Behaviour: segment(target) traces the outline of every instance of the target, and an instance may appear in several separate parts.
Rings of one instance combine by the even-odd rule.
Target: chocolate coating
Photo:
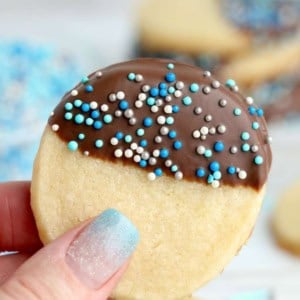
[[[247,104],[246,100],[237,91],[237,87],[228,82],[227,86],[220,84],[207,73],[196,67],[174,61],[157,59],[139,59],[113,65],[92,74],[75,87],[75,91],[67,92],[48,121],[51,126],[55,125],[56,134],[66,143],[72,141],[78,146],[78,150],[95,158],[135,165],[160,176],[161,171],[165,174],[188,180],[202,182],[216,186],[220,183],[233,186],[238,185],[248,186],[258,190],[267,180],[271,162],[271,151],[267,139],[268,135],[265,121],[260,110],[254,105]],[[100,121],[103,127],[101,129],[96,126],[95,121]],[[231,166],[236,171],[231,174],[226,170]],[[131,135],[132,141],[123,139],[125,135]],[[198,146],[203,146],[206,152],[197,151]],[[132,143],[142,144],[137,150]],[[232,154],[232,147],[237,147],[237,153]],[[125,99],[115,99],[116,97],[123,98],[121,91],[125,94]],[[253,121],[259,128],[253,129]],[[153,103],[157,103],[157,108],[153,109]],[[124,156],[125,150],[132,148],[126,152],[128,157]],[[99,107],[95,109],[95,101]],[[135,160],[130,154],[136,155]],[[135,102],[140,96],[140,102]],[[107,106],[100,109],[103,104]],[[80,104],[79,98],[84,105]],[[116,139],[110,140],[117,135]]]

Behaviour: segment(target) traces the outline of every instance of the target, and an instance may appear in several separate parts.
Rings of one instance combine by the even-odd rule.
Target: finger
[[[0,218],[1,222],[0,237],[0,251],[13,251],[32,252],[38,250],[42,245],[39,237],[30,205],[30,182],[9,182],[9,183],[0,183]]]
[[[0,299],[25,299],[29,300],[36,299],[49,299],[53,300],[62,299],[98,299],[107,299],[125,271],[130,258],[136,247],[138,240],[138,234],[137,230],[134,226],[124,215],[113,209],[108,209],[91,222],[84,224],[79,227],[72,230],[39,251],[23,264],[5,283],[0,289]]]
[[[29,254],[12,254],[8,255],[0,256],[0,286],[19,268],[21,264],[22,264],[29,258]]]

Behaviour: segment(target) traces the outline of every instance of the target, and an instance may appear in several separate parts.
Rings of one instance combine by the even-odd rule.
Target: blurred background
[[[42,0],[0,1],[0,181],[31,179],[32,166],[42,132],[48,117],[65,92],[71,89],[83,76],[95,70],[117,62],[139,56],[168,57],[188,62],[212,71],[215,75],[223,79],[234,78],[242,93],[253,96],[256,102],[264,108],[273,140],[273,164],[264,205],[252,237],[248,243],[220,276],[195,293],[195,297],[208,300],[271,299],[282,299],[287,300],[300,299],[300,259],[294,252],[300,252],[300,218],[296,213],[283,229],[289,231],[289,225],[295,233],[285,250],[279,246],[271,228],[277,204],[283,202],[283,206],[291,205],[290,210],[300,212],[300,186],[294,183],[300,180],[300,43],[299,35],[300,21],[300,0],[184,0],[147,0],[143,1],[101,0],[56,0],[50,1]],[[296,188],[294,195],[282,196],[293,184]],[[292,196],[297,199],[285,204],[286,198]],[[285,210],[280,207],[278,214]]]

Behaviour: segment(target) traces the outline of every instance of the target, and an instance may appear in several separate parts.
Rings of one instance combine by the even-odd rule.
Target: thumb
[[[42,249],[24,263],[4,285],[0,289],[0,299],[23,299],[32,300],[41,299],[46,300],[75,299],[107,299],[125,271],[128,263],[129,258],[135,249],[138,241],[138,233],[136,228],[126,217],[116,210],[109,208],[87,225],[86,223],[70,231]]]

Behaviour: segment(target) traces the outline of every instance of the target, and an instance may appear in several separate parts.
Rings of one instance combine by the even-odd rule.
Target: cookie
[[[83,79],[76,87],[65,95],[52,114],[48,121],[35,162],[32,185],[32,207],[42,242],[47,243],[85,219],[95,216],[106,208],[113,207],[125,213],[139,229],[141,241],[132,259],[129,269],[113,294],[114,299],[178,299],[190,296],[192,292],[220,273],[249,237],[260,208],[271,163],[270,139],[263,116],[263,110],[254,105],[252,97],[244,98],[238,91],[238,87],[233,80],[227,80],[224,86],[208,72],[195,67],[174,61],[153,59],[139,59],[114,65],[98,71]]]
[[[297,181],[285,191],[278,201],[274,214],[272,221],[273,232],[278,243],[282,247],[293,254],[300,255],[300,222],[299,218],[300,200],[299,196],[300,192],[300,182]]]

